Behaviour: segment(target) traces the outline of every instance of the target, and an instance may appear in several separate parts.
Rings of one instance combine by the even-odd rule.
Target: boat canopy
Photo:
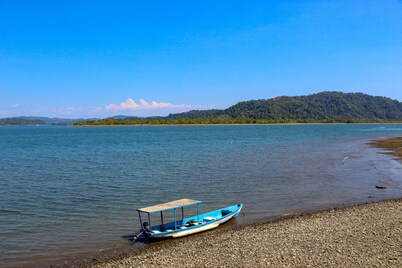
[[[149,213],[154,213],[163,211],[168,210],[170,210],[183,207],[202,203],[202,201],[200,201],[189,199],[181,199],[177,200],[152,206],[146,207],[137,210],[140,212]]]

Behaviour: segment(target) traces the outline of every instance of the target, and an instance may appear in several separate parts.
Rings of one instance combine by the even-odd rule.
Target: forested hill
[[[339,121],[350,120],[355,121],[386,120],[402,120],[402,103],[398,101],[383,97],[372,96],[360,93],[322,92],[313,95],[290,97],[284,96],[263,100],[255,100],[240,102],[224,110],[205,110],[207,111],[195,110],[178,114],[171,114],[166,118],[173,119],[180,119],[189,118],[193,119],[212,118],[226,118],[231,119],[238,118],[276,120],[294,120],[298,121],[302,120],[319,121],[332,120]]]
[[[187,112],[176,114],[171,114],[166,117],[159,117],[139,118],[119,116],[118,118],[112,117],[101,120],[94,120],[74,123],[77,125],[132,125],[155,124],[256,124],[279,123],[360,123],[383,122],[402,122],[402,103],[396,100],[384,97],[377,97],[359,93],[325,92],[304,96],[290,97],[284,96],[263,100],[256,100],[240,102],[226,109],[200,110],[194,110]]]

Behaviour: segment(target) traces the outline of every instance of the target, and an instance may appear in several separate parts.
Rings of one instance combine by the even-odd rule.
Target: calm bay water
[[[0,266],[31,265],[39,260],[90,251],[128,242],[121,237],[139,229],[136,208],[181,198],[191,198],[204,200],[203,211],[241,202],[245,204],[244,213],[236,220],[239,224],[279,215],[340,205],[358,203],[402,196],[402,165],[387,155],[377,154],[379,150],[371,148],[366,144],[368,140],[402,135],[402,124],[379,124],[333,125],[208,126],[72,127],[0,127]],[[387,190],[377,190],[374,186],[380,182],[388,185]]]

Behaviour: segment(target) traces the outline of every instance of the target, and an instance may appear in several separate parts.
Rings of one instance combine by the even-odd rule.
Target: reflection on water
[[[45,256],[57,256],[61,254],[72,254],[106,247],[111,244],[128,243],[121,237],[139,229],[135,208],[186,197],[205,201],[202,207],[202,212],[241,202],[245,204],[244,211],[237,220],[239,224],[279,215],[337,205],[372,201],[402,195],[401,165],[390,156],[377,153],[378,149],[371,148],[365,143],[371,139],[402,135],[402,125],[287,125],[252,126],[96,127],[81,128],[65,127],[0,127],[0,248],[0,257],[5,265],[20,265]],[[388,184],[387,190],[377,190],[374,186],[380,182]]]

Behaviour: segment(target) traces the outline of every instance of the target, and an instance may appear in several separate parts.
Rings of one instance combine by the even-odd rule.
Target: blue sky
[[[145,116],[150,115],[162,115],[194,109],[225,108],[244,100],[263,99],[284,95],[304,95],[327,90],[364,93],[385,96],[402,101],[402,1],[397,0],[269,1],[40,1],[0,0],[0,117],[25,115],[63,117],[102,117],[120,114]]]

